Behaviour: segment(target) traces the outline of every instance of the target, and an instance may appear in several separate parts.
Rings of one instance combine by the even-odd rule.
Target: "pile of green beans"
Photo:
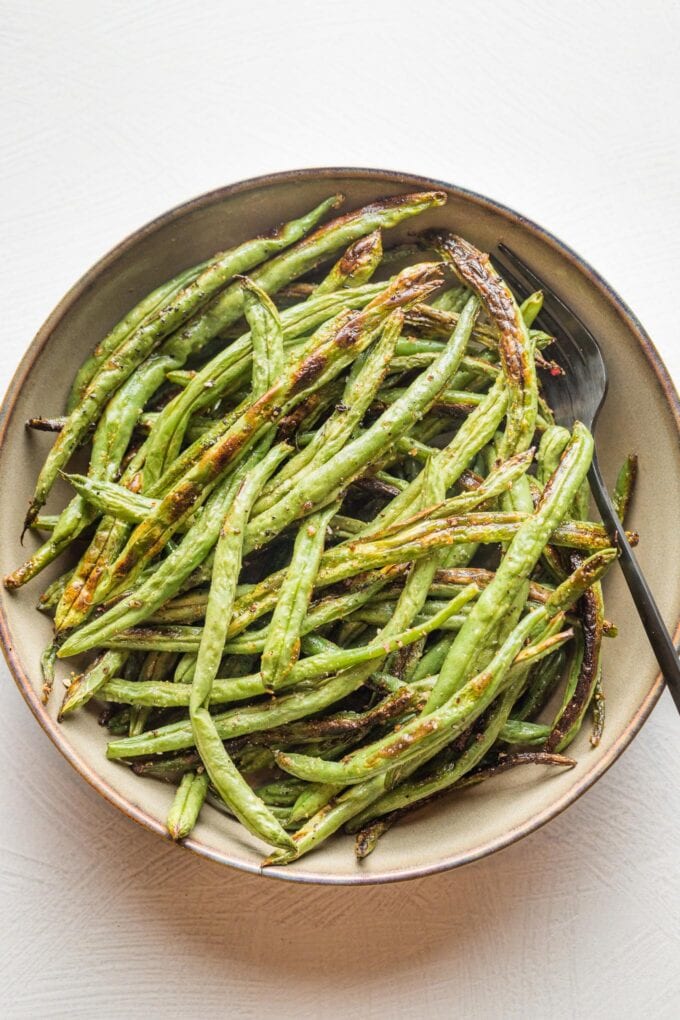
[[[557,425],[541,391],[540,373],[551,338],[533,327],[543,300],[539,292],[520,305],[485,255],[452,233],[428,230],[408,246],[386,245],[388,229],[444,204],[445,194],[430,192],[390,197],[330,220],[338,195],[272,232],[229,249],[161,284],[111,329],[76,373],[64,412],[30,419],[29,428],[58,434],[39,474],[24,525],[45,540],[4,582],[15,590],[64,555],[63,572],[41,593],[38,608],[54,619],[54,638],[41,656],[43,698],[50,698],[57,661],[86,653],[90,665],[68,680],[59,719],[97,701],[110,735],[106,754],[142,775],[176,785],[166,827],[177,841],[189,837],[206,803],[228,814],[271,849],[265,864],[294,862],[341,828],[356,835],[356,859],[364,859],[394,822],[441,795],[523,764],[569,768],[576,763],[564,754],[592,709],[596,744],[603,727],[602,640],[616,629],[605,618],[601,579],[616,555],[601,524],[589,520],[587,477],[593,440],[581,422]],[[637,464],[628,458],[614,494],[622,516],[630,504]],[[41,513],[60,474],[73,486],[74,496],[61,512]],[[90,449],[87,471],[66,473],[74,451]]]

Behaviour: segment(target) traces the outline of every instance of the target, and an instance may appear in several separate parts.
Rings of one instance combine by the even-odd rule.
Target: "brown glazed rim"
[[[238,182],[204,194],[165,213],[129,236],[95,264],[68,292],[53,311],[30,344],[13,377],[0,410],[0,448],[7,440],[7,431],[18,393],[49,339],[54,328],[71,307],[118,257],[159,226],[169,223],[191,210],[212,204],[216,199],[279,183],[338,176],[413,187],[423,190],[442,188],[482,208],[501,213],[504,217],[537,236],[577,267],[603,295],[638,341],[656,378],[660,393],[670,410],[680,437],[680,400],[665,366],[647,333],[629,308],[598,273],[569,247],[540,226],[509,208],[474,192],[439,181],[401,172],[351,168],[313,168],[274,173]],[[195,838],[187,838],[182,845],[203,856],[248,872],[291,881],[338,885],[356,885],[389,882],[421,877],[470,863],[507,846],[541,827],[579,798],[614,762],[637,734],[661,695],[665,683],[659,673],[629,724],[609,750],[589,771],[578,785],[550,806],[522,824],[464,854],[458,854],[418,868],[398,869],[382,874],[331,875],[306,869],[303,873],[292,868],[265,868],[230,857]],[[148,829],[169,840],[164,825],[145,811],[129,802],[89,766],[69,744],[63,730],[47,713],[13,649],[8,620],[4,610],[0,605],[0,636],[6,661],[21,693],[37,720],[61,753],[98,793],[132,819]],[[680,635],[680,622],[675,633],[676,643]]]

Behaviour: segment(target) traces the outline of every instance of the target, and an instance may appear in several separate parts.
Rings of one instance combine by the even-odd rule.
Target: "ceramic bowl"
[[[0,477],[2,484],[0,528],[0,571],[3,575],[22,561],[36,537],[28,535],[23,550],[19,542],[20,522],[51,437],[25,431],[24,420],[35,414],[60,414],[75,367],[123,312],[161,281],[210,254],[302,213],[336,190],[345,193],[347,210],[384,195],[440,187],[448,193],[448,203],[417,220],[417,229],[437,225],[454,229],[488,252],[503,240],[565,295],[601,343],[610,374],[609,395],[596,432],[600,461],[610,481],[628,450],[639,453],[641,469],[631,525],[641,531],[639,557],[666,619],[674,625],[680,616],[680,593],[678,509],[680,505],[680,402],[651,341],[628,308],[598,274],[549,233],[506,207],[459,188],[407,174],[358,169],[323,169],[282,173],[238,183],[202,196],[166,213],[125,240],[92,268],[63,299],[29,346],[6,396],[0,421]],[[587,724],[572,749],[579,763],[574,769],[541,775],[530,767],[468,789],[419,812],[382,839],[377,851],[358,866],[347,838],[336,838],[290,867],[265,870],[270,877],[322,883],[371,883],[410,878],[453,868],[493,852],[530,833],[570,805],[599,778],[630,743],[663,690],[656,664],[619,572],[615,568],[606,580],[607,614],[619,624],[620,637],[605,642],[604,662],[607,720],[603,741],[591,749]],[[60,725],[56,721],[57,691],[46,708],[39,699],[39,657],[50,636],[50,622],[34,610],[38,592],[64,567],[60,565],[19,591],[0,595],[0,624],[6,657],[17,684],[39,723],[64,756],[99,793],[135,821],[165,837],[164,820],[173,792],[169,786],[136,777],[129,769],[104,758],[106,734],[97,724],[94,710],[86,710]],[[186,846],[204,856],[257,874],[264,849],[232,820],[207,807]],[[412,221],[389,233],[389,244],[405,239],[414,226]],[[125,840],[124,824],[116,836]]]

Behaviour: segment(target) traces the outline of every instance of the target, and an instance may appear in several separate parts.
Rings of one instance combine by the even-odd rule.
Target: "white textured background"
[[[2,100],[0,174],[4,208],[0,380],[3,389],[34,332],[74,279],[124,235],[176,203],[216,186],[267,171],[311,165],[380,166],[441,177],[497,198],[552,229],[593,263],[635,309],[680,383],[677,307],[680,247],[679,6],[671,0],[592,2],[295,0],[116,2],[1,0],[0,5]],[[680,811],[679,722],[667,694],[625,757],[584,798],[549,826],[499,855],[457,872],[396,886],[353,889],[294,886],[233,873],[162,843],[102,802],[57,754],[32,719],[2,665],[0,685],[0,1014],[9,1018],[60,1017],[317,1017],[628,1018],[677,1016],[680,1002],[680,899],[677,846]]]

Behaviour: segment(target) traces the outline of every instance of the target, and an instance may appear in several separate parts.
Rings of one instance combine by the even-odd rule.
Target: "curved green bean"
[[[176,840],[186,838],[191,832],[195,825],[207,794],[209,779],[207,773],[203,771],[184,773],[167,817],[166,826],[171,837]]]

